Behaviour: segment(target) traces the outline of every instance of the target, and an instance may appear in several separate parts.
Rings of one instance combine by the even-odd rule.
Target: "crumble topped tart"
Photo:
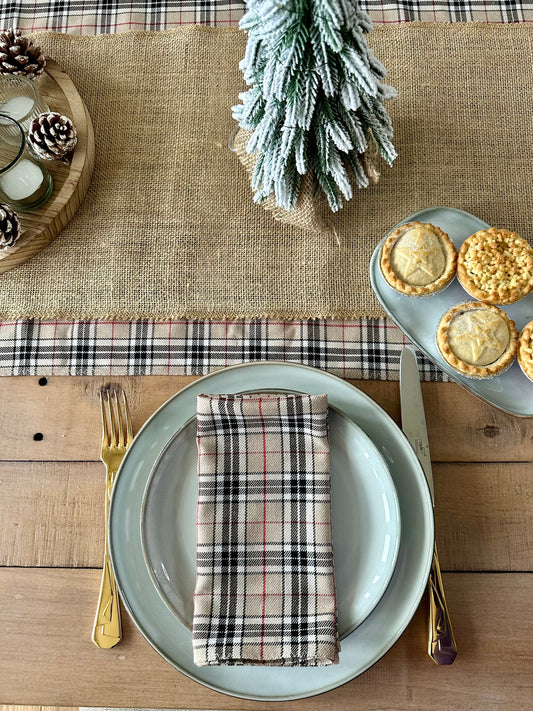
[[[533,381],[533,321],[529,321],[525,326],[520,334],[517,357],[520,366],[525,375],[531,380]]]
[[[465,240],[459,249],[457,263],[457,276],[464,289],[472,296],[488,303],[503,305],[514,303],[529,294],[533,289],[533,250],[528,243],[516,233],[505,229],[489,228],[475,233]]]
[[[473,378],[486,378],[500,374],[510,366],[516,355],[518,335],[514,322],[500,309],[492,305],[481,302],[470,302],[456,305],[449,309],[440,320],[437,330],[437,346],[444,359],[458,372]]]
[[[413,222],[402,225],[392,232],[383,244],[380,257],[380,266],[383,276],[391,287],[404,294],[411,296],[425,296],[438,292],[447,286],[455,276],[456,258],[456,249],[449,236],[438,227],[429,223]]]

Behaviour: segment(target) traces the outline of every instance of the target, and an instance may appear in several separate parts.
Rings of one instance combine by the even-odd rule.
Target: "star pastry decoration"
[[[443,269],[439,269],[434,258],[436,250],[429,245],[427,239],[422,230],[417,229],[410,232],[408,242],[399,244],[396,248],[396,253],[402,258],[404,274],[407,279],[419,270],[427,274],[432,281],[439,276]]]
[[[471,349],[473,363],[478,363],[484,355],[486,350],[498,348],[502,353],[508,343],[500,337],[498,331],[501,331],[502,321],[498,316],[490,316],[486,319],[481,320],[477,314],[469,314],[467,317],[467,327],[464,332],[457,335],[455,340],[458,342],[466,343]]]

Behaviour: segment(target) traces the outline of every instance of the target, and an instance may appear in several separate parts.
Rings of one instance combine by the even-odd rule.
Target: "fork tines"
[[[109,446],[125,446],[130,444],[133,438],[131,418],[125,392],[120,386],[112,385],[106,385],[100,389],[100,397],[102,414],[103,436],[103,441]]]

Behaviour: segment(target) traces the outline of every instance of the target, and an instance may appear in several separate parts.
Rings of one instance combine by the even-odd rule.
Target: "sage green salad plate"
[[[370,276],[373,289],[384,310],[410,340],[431,360],[453,380],[486,402],[512,415],[527,417],[533,416],[533,384],[522,372],[517,362],[501,375],[486,379],[472,379],[458,373],[442,358],[436,343],[436,330],[441,317],[452,305],[475,300],[462,287],[457,278],[441,292],[425,297],[410,297],[394,290],[385,280],[380,270],[379,257],[382,243],[398,225],[415,221],[434,224],[446,232],[457,248],[468,237],[477,231],[489,227],[487,223],[469,213],[450,207],[434,207],[422,210],[406,217],[388,233],[374,251],[370,264]],[[514,304],[499,307],[514,321],[519,332],[533,317],[533,293]],[[512,229],[512,225],[495,225]]]
[[[146,640],[172,665],[201,684],[226,694],[263,701],[279,701],[308,697],[336,688],[362,673],[380,659],[398,639],[413,616],[426,586],[433,552],[433,511],[428,487],[416,455],[398,426],[372,399],[346,382],[326,372],[295,364],[272,362],[254,362],[217,371],[194,382],[171,398],[147,421],[130,446],[119,471],[110,506],[109,545],[115,575],[123,603]],[[186,621],[175,614],[159,593],[143,554],[142,535],[143,504],[146,488],[158,461],[168,444],[196,413],[196,396],[203,393],[232,393],[261,390],[279,390],[314,394],[327,393],[330,405],[355,424],[370,439],[389,472],[395,489],[401,524],[396,562],[388,585],[375,606],[358,626],[347,634],[341,642],[340,663],[332,666],[292,668],[245,666],[196,667],[193,662],[191,633]],[[332,489],[335,554],[342,557],[349,548],[341,538],[354,530],[350,506],[338,502]],[[192,551],[195,543],[189,541],[182,549]],[[195,536],[189,525],[189,536]],[[372,465],[367,472],[372,477]]]

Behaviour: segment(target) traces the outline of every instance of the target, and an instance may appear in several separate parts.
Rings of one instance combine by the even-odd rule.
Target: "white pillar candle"
[[[0,106],[0,112],[8,115],[17,120],[21,119],[29,113],[32,109],[34,104],[34,100],[27,96],[14,96]]]
[[[0,177],[0,186],[6,196],[12,200],[22,200],[35,193],[42,184],[44,176],[40,167],[31,161],[24,158],[5,174]]]

